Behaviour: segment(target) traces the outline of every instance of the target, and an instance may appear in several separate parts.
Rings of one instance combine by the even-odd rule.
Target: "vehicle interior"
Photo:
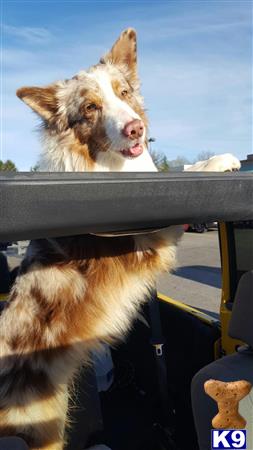
[[[76,383],[70,413],[71,426],[68,432],[68,443],[65,450],[83,450],[101,443],[113,450],[211,450],[210,437],[211,421],[217,410],[216,404],[205,394],[203,386],[205,381],[212,378],[223,381],[246,380],[253,384],[253,174],[242,173],[224,174],[94,174],[35,174],[0,174],[0,208],[2,220],[0,226],[0,242],[12,242],[27,239],[65,236],[83,233],[129,233],[160,228],[174,224],[196,223],[218,221],[222,276],[220,319],[152,290],[150,297],[133,324],[131,332],[113,347],[104,347],[106,358],[93,354],[93,366],[82,368]],[[18,270],[9,273],[4,251],[0,255],[0,304],[2,309]],[[253,449],[253,395],[251,392],[239,407],[247,421],[248,441]],[[2,442],[0,438],[0,449],[21,450],[27,448],[20,439]]]

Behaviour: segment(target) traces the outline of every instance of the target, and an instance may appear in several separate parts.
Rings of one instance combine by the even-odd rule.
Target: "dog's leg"
[[[147,264],[151,264],[150,268],[154,276],[161,272],[171,270],[175,268],[176,264],[176,254],[178,241],[179,241],[183,234],[183,226],[171,226],[152,233],[145,234],[135,236],[135,240],[136,248],[139,253],[140,260],[144,261],[146,260]],[[158,256],[150,261],[148,255]]]
[[[170,227],[158,232],[139,236],[122,238],[102,238],[93,236],[56,242],[53,249],[45,243],[44,248],[38,248],[37,259],[41,257],[41,263],[33,263],[35,257],[33,252],[23,265],[11,293],[9,302],[0,319],[0,436],[10,435],[23,437],[32,450],[62,450],[64,443],[64,429],[68,397],[67,388],[81,362],[85,360],[86,354],[85,348],[93,347],[99,339],[105,339],[124,334],[140,305],[144,300],[158,273],[172,268],[175,264],[176,243],[181,233],[180,227]],[[34,245],[36,251],[36,245],[44,245],[40,242]]]
[[[241,165],[240,161],[236,157],[231,154],[224,154],[220,155],[216,155],[211,157],[207,160],[202,161],[198,161],[197,163],[189,165],[183,171],[192,172],[197,172],[201,171],[210,172],[229,172],[236,171],[240,170]]]
[[[0,390],[1,394],[0,429],[0,436],[7,436],[9,435],[22,437],[28,445],[30,450],[62,450],[64,445],[64,434],[67,406],[67,386],[55,389],[50,384],[46,367],[40,371],[36,369],[36,362],[28,359],[25,365],[20,367],[20,373],[17,367],[9,371],[5,381],[2,382]],[[3,401],[8,393],[10,398],[6,399],[8,402],[8,408],[4,408]],[[38,377],[37,383],[32,384],[32,377]],[[22,382],[23,391],[19,391],[19,387]],[[48,389],[44,388],[48,383]],[[32,369],[33,362],[35,367]],[[21,380],[23,376],[23,383]]]
[[[26,273],[18,277],[10,295],[10,299],[0,319],[0,436],[20,436],[25,440],[31,450],[62,450],[64,445],[64,435],[68,398],[68,385],[83,355],[80,344],[74,343],[69,339],[67,326],[70,312],[65,304],[67,299],[74,308],[75,302],[83,293],[79,275],[69,269],[64,273],[53,266],[49,268],[31,267]]]

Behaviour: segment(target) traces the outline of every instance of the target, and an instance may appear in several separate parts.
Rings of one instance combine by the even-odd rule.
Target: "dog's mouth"
[[[143,153],[143,145],[139,143],[136,143],[136,144],[129,148],[128,148],[121,150],[120,151],[120,152],[124,157],[129,158],[135,158],[139,156]]]

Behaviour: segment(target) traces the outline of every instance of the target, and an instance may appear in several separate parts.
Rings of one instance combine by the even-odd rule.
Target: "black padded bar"
[[[0,241],[16,240],[80,234],[91,232],[103,232],[164,227],[173,224],[194,223],[216,221],[249,220],[253,219],[253,174],[249,173],[158,173],[22,173],[13,174],[1,172],[0,177]]]

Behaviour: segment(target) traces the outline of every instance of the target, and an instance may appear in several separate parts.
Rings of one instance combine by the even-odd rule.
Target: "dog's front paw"
[[[200,161],[196,163],[185,168],[185,171],[194,172],[194,171],[219,172],[230,172],[240,170],[241,164],[239,160],[233,155],[229,153],[220,155],[216,155],[204,161]]]
[[[240,170],[241,166],[241,164],[238,158],[231,154],[224,154],[219,157],[221,158],[220,162],[218,161],[217,160],[220,170],[220,171],[227,172],[237,171]],[[218,155],[217,154],[217,158],[220,156]]]

